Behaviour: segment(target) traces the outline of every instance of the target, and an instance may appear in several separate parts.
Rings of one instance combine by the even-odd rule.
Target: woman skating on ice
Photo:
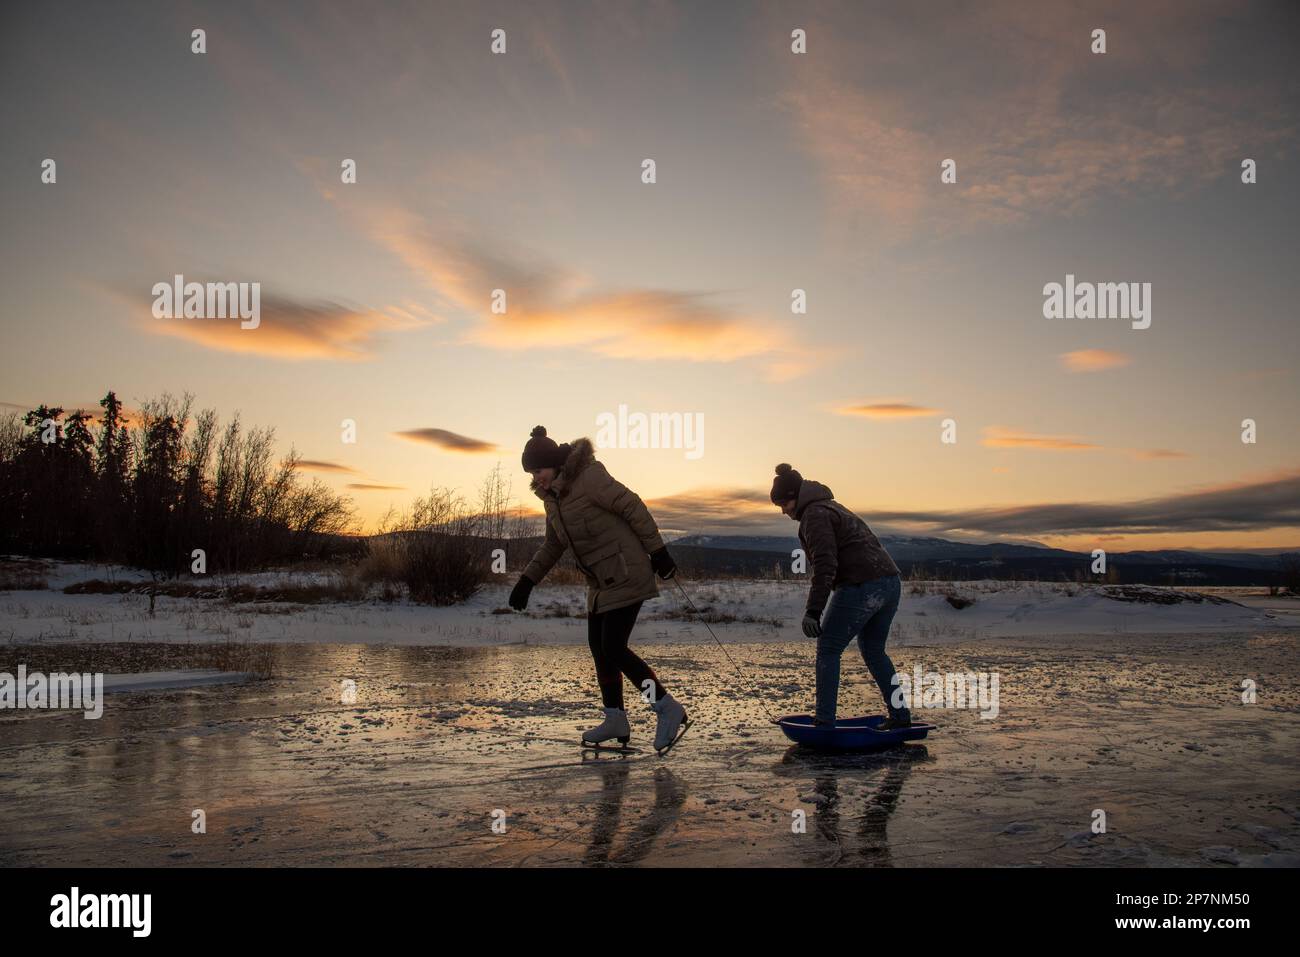
[[[664,688],[651,668],[627,646],[642,603],[659,595],[655,575],[668,580],[677,569],[660,536],[654,519],[640,498],[608,474],[604,466],[595,459],[591,440],[584,438],[558,445],[537,425],[521,456],[524,469],[533,476],[531,487],[544,504],[546,519],[545,539],[511,593],[508,604],[517,611],[525,609],[530,593],[569,547],[587,580],[588,636],[606,717],[603,723],[582,735],[584,746],[616,739],[626,747],[631,731],[624,706],[622,677],[626,676],[641,694],[651,694],[651,708],[657,717],[654,746],[662,755],[690,726],[685,709]]]
[[[803,479],[789,464],[778,464],[770,498],[787,516],[799,522],[798,537],[812,564],[812,580],[803,623],[805,636],[816,639],[816,725],[835,726],[841,655],[855,636],[867,666],[882,694],[889,715],[877,730],[910,726],[910,711],[895,707],[891,700],[895,668],[884,648],[902,594],[898,567],[863,520],[833,499],[831,490],[821,483]],[[824,621],[821,614],[829,601]]]

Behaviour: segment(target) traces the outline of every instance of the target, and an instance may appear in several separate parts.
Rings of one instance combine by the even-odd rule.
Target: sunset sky
[[[472,491],[499,460],[531,509],[519,452],[539,422],[558,440],[596,434],[596,416],[619,410],[703,414],[704,455],[689,460],[682,449],[600,449],[598,456],[674,532],[793,533],[767,499],[774,464],[787,460],[882,530],[968,539],[1028,539],[1071,548],[1279,547],[1300,545],[1300,404],[1296,234],[1300,213],[1300,7],[1282,3],[340,3],[12,3],[0,7],[0,228],[4,236],[0,408],[91,405],[110,388],[130,407],[160,393],[194,393],[197,405],[276,429],[332,487],[349,489],[366,523],[437,485]],[[151,286],[179,274],[196,281],[261,282],[263,319],[255,331],[225,319],[154,319]],[[1043,287],[1070,274],[1080,281],[1152,284],[1152,326],[1135,331],[1125,319],[1044,319]],[[793,289],[807,290],[808,314],[791,314]],[[491,313],[492,289],[507,290],[508,313]],[[1242,159],[1256,160],[1258,183],[1241,183]],[[358,442],[341,442],[341,420],[357,421]],[[206,30],[207,53],[191,53],[192,29]],[[357,183],[340,182],[342,160],[356,160]],[[1258,442],[1240,441],[1244,418],[1258,422]],[[945,418],[957,421],[957,443],[939,441]],[[807,31],[807,53],[790,51],[793,29]],[[490,52],[494,28],[506,30],[507,53]],[[57,183],[41,182],[43,159],[57,161]],[[1107,53],[1090,52],[1095,28],[1106,29]],[[939,181],[946,158],[956,160],[957,183]],[[657,183],[641,182],[643,159],[656,161]]]

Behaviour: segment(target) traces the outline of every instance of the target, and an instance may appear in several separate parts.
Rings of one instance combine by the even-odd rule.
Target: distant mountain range
[[[964,543],[938,538],[883,535],[879,538],[906,578],[910,576],[960,580],[983,579],[1035,580],[1096,580],[1102,577],[1091,573],[1091,554],[1022,543]],[[1181,550],[1160,550],[1107,553],[1108,568],[1120,582],[1147,584],[1264,585],[1277,584],[1284,568],[1284,555],[1243,552],[1205,552]],[[791,552],[800,546],[795,536],[688,535],[669,542],[675,559],[688,571],[740,574],[772,574],[779,564],[788,570]]]
[[[1300,549],[1284,553],[1160,550],[1107,553],[1108,576],[1092,574],[1092,555],[1023,542],[975,543],[883,533],[878,536],[905,578],[945,580],[1107,581],[1111,583],[1195,586],[1266,586],[1290,583],[1298,589]],[[791,552],[799,547],[797,537],[764,535],[711,535],[693,534],[668,540],[674,559],[688,575],[728,575],[765,578],[790,577]],[[510,568],[522,568],[542,544],[542,536],[498,540],[495,544],[505,550]],[[364,539],[335,535],[338,541],[330,554],[355,558],[364,552]]]

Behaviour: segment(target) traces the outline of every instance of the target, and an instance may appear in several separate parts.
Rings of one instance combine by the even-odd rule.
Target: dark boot
[[[889,716],[877,726],[876,730],[881,731],[887,731],[911,727],[912,723],[909,712],[903,711]]]

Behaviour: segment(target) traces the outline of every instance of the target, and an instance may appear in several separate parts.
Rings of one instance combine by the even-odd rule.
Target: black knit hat
[[[542,468],[561,468],[568,453],[568,446],[560,446],[547,436],[546,428],[540,425],[532,430],[530,440],[526,443],[522,456],[523,469],[528,472]]]
[[[780,505],[789,500],[797,497],[803,480],[801,475],[788,464],[783,463],[776,466],[776,473],[771,492],[771,499],[774,504]]]

